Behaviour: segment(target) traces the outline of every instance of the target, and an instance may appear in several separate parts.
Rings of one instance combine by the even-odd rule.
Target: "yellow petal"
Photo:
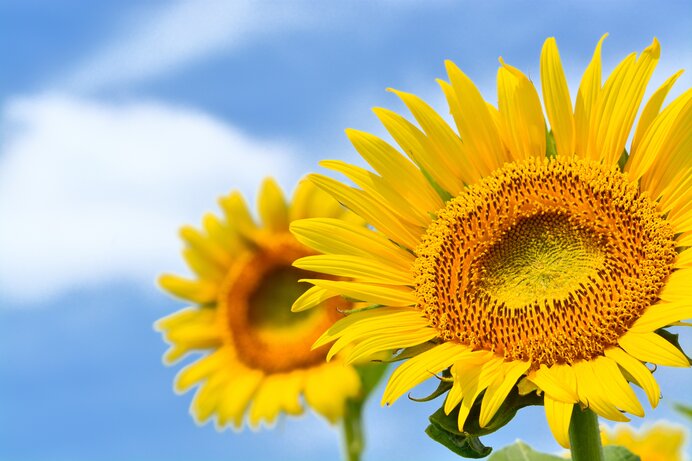
[[[464,189],[464,184],[460,177],[454,175],[453,170],[449,169],[443,155],[437,152],[432,143],[421,131],[401,116],[391,111],[379,108],[373,110],[392,137],[407,155],[429,175],[442,188],[453,195]]]
[[[296,267],[304,270],[351,278],[357,281],[388,284],[407,285],[412,286],[414,283],[410,271],[405,271],[391,267],[369,258],[359,256],[343,255],[312,255],[297,260],[292,264]]]
[[[316,185],[332,195],[337,200],[352,211],[361,216],[368,222],[391,239],[410,248],[415,248],[419,241],[422,230],[415,231],[411,228],[406,226],[385,204],[379,202],[365,191],[349,187],[331,178],[325,176],[312,174],[310,178]]]
[[[245,200],[240,192],[235,191],[230,194],[219,199],[219,204],[224,213],[227,223],[239,234],[246,238],[250,238],[257,228],[245,201]]]
[[[657,334],[652,332],[644,333],[640,333],[628,332],[618,340],[619,345],[629,354],[640,360],[660,365],[680,367],[690,367],[689,361],[681,351]]]
[[[549,122],[555,139],[558,155],[572,155],[575,151],[574,121],[572,105],[567,84],[556,43],[554,38],[548,38],[544,44],[541,55],[540,69],[543,97]]]
[[[220,267],[226,268],[230,265],[231,257],[226,249],[210,238],[191,226],[183,226],[180,230],[180,236],[191,249],[199,253],[201,257],[215,263]]]
[[[360,131],[349,129],[346,134],[356,149],[367,162],[396,188],[399,194],[411,203],[418,209],[426,212],[439,209],[443,206],[442,200],[418,168],[386,142],[376,136]]]
[[[312,286],[297,299],[292,306],[291,310],[294,312],[301,312],[312,308],[319,305],[328,299],[338,295],[338,293],[332,290],[328,290],[322,287]]]
[[[638,360],[633,357],[618,347],[605,350],[605,356],[614,360],[634,378],[636,382],[645,392],[652,407],[656,407],[660,398],[660,389],[650,370]]]
[[[692,318],[692,303],[681,300],[676,302],[666,303],[659,303],[648,307],[642,316],[630,327],[629,331],[637,333],[641,333],[652,332],[660,328],[667,326],[684,319]]]
[[[546,149],[545,121],[538,94],[532,82],[519,70],[506,64],[501,60],[502,66],[498,70],[497,80],[499,113],[505,140],[510,152],[510,158],[506,160],[518,161],[530,157],[541,157],[545,155]]]
[[[612,165],[616,164],[622,153],[650,78],[656,66],[660,53],[660,47],[658,42],[655,38],[652,44],[643,51],[637,60],[631,55],[615,68],[606,82],[599,96],[598,105],[598,116],[594,122],[598,128],[595,137],[595,148],[599,149],[606,165]]]
[[[609,34],[604,34],[599,41],[596,47],[591,61],[584,73],[581,81],[576,100],[575,109],[575,150],[580,157],[592,160],[598,160],[600,154],[597,149],[586,150],[590,143],[590,137],[595,136],[595,132],[598,127],[591,123],[595,115],[594,113],[601,89],[601,52],[603,41]],[[593,147],[593,140],[591,144]]]
[[[558,400],[567,403],[575,403],[579,400],[576,390],[576,385],[572,385],[570,381],[566,380],[563,368],[570,366],[556,364],[549,368],[545,365],[541,365],[539,369],[529,374],[528,379],[534,383],[548,396],[554,400]],[[574,377],[572,372],[571,377]]]
[[[610,399],[610,390],[603,387],[602,378],[596,375],[590,361],[584,360],[573,364],[578,384],[577,390],[580,401],[585,404],[600,416],[616,421],[628,421],[630,420],[619,411]]]
[[[646,131],[654,120],[658,115],[665,99],[673,85],[683,72],[681,69],[665,81],[649,99],[642,112],[639,118],[634,136],[631,145],[630,152],[636,152],[638,146]]]
[[[369,257],[404,270],[410,270],[415,258],[411,253],[395,245],[383,235],[361,226],[348,223],[335,219],[323,218],[313,218],[313,219],[291,222],[290,230],[299,242],[321,253],[330,254],[339,254]]]
[[[244,414],[253,396],[264,376],[261,371],[243,367],[229,379],[226,385],[225,390],[218,407],[218,424],[221,428],[230,422],[237,428],[241,428]]]
[[[344,210],[342,206],[328,194],[318,188],[307,178],[303,178],[299,182],[294,192],[289,209],[289,217],[291,221],[314,217],[329,217],[336,218],[340,216]]]
[[[598,357],[590,362],[596,374],[604,383],[608,383],[609,395],[609,400],[617,407],[632,414],[642,417],[644,416],[644,411],[640,403],[619,369],[615,361],[606,357]]]
[[[327,419],[334,425],[343,415],[345,397],[356,397],[360,387],[360,381],[353,367],[348,367],[341,364],[335,364],[328,366],[323,366],[312,370],[306,375],[305,398],[308,405]]]
[[[692,285],[692,270],[683,268],[675,271],[670,275],[664,287],[660,292],[659,296],[662,300],[671,302],[689,300],[690,288]]]
[[[159,278],[158,283],[164,289],[175,296],[200,304],[207,304],[216,301],[218,287],[216,283],[211,282],[204,280],[190,280],[176,275],[166,274]]]
[[[263,182],[258,197],[258,202],[257,206],[260,218],[265,228],[274,233],[285,232],[288,228],[289,221],[288,212],[288,208],[282,190],[273,178],[266,178]]]
[[[555,400],[546,395],[544,401],[546,416],[550,429],[557,442],[564,448],[570,449],[569,433],[569,429],[572,413],[574,406],[573,404]]]
[[[379,304],[389,306],[409,306],[414,305],[417,301],[415,296],[410,288],[388,287],[356,282],[344,281],[338,281],[318,279],[304,279],[299,282],[308,282],[320,287],[337,292],[346,297],[374,304]]]
[[[390,405],[402,395],[417,385],[452,365],[456,361],[464,356],[469,354],[470,350],[466,347],[456,343],[446,342],[413,357],[397,368],[390,378],[382,398],[382,405]]]
[[[229,355],[226,348],[221,348],[208,355],[194,362],[181,370],[176,377],[174,383],[174,388],[177,393],[183,393],[191,387],[207,377],[217,371],[224,362],[229,360]]]
[[[487,389],[482,401],[479,419],[479,423],[481,427],[485,427],[491,420],[521,376],[528,370],[531,362],[516,361],[512,362],[503,362],[500,367],[499,375]]]
[[[220,403],[227,380],[225,374],[216,374],[204,382],[198,389],[190,405],[190,412],[197,423],[201,424],[207,421],[217,409]]]
[[[446,61],[445,66],[459,106],[458,113],[459,118],[455,120],[467,154],[464,162],[483,176],[488,174],[501,166],[507,159],[505,155],[500,136],[488,110],[486,102],[473,82],[452,61]],[[473,181],[473,176],[468,178]]]

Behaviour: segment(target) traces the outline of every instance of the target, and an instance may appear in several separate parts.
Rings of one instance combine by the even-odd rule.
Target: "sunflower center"
[[[297,282],[303,278],[315,278],[316,274],[292,267],[293,260],[310,254],[307,249],[296,242],[290,235],[272,237],[271,241],[255,252],[249,253],[234,266],[223,285],[219,298],[220,320],[226,340],[232,343],[240,360],[252,367],[270,373],[279,373],[314,366],[325,360],[328,347],[311,350],[311,346],[318,337],[342,315],[337,311],[336,300],[329,300],[322,305],[302,313],[291,313],[291,305],[310,285]]]
[[[603,267],[605,256],[602,248],[603,240],[590,229],[577,226],[569,221],[568,217],[559,213],[549,213],[522,218],[493,244],[484,256],[479,257],[476,266],[481,274],[478,284],[479,292],[485,292],[490,300],[497,304],[502,304],[509,309],[520,309],[524,306],[538,303],[543,300],[564,301],[569,298],[571,292],[598,276],[598,269]]]
[[[422,240],[414,268],[419,306],[444,340],[457,341],[477,349],[490,350],[510,360],[529,360],[535,368],[542,364],[569,363],[602,355],[604,350],[617,344],[618,340],[647,308],[657,301],[659,292],[671,272],[676,253],[671,227],[656,210],[655,203],[639,192],[623,173],[592,162],[564,159],[534,160],[507,165],[448,202]]]

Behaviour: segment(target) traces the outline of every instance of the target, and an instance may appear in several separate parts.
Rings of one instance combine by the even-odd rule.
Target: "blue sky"
[[[163,271],[183,271],[175,229],[185,222],[197,223],[205,210],[214,210],[216,196],[240,188],[252,201],[261,177],[274,174],[286,189],[324,157],[359,162],[342,132],[347,126],[383,134],[369,108],[377,105],[404,111],[387,86],[417,93],[444,112],[435,78],[444,76],[443,59],[453,59],[473,78],[489,100],[493,100],[498,55],[538,80],[538,58],[544,38],[556,36],[571,86],[575,87],[600,35],[609,32],[604,48],[605,72],[631,51],[644,49],[655,35],[662,43],[662,56],[654,85],[679,68],[688,68],[673,92],[689,87],[692,55],[692,6],[689,2],[456,2],[448,1],[298,2],[260,1],[96,2],[0,1],[0,345],[0,460],[145,460],[318,459],[338,458],[337,431],[314,416],[282,420],[274,431],[218,434],[211,426],[196,427],[187,413],[190,396],[174,396],[170,385],[176,370],[160,365],[164,345],[150,326],[155,319],[180,307],[154,287],[155,275]],[[433,406],[404,401],[382,410],[373,399],[367,413],[371,436],[366,459],[453,459],[452,455],[428,440],[422,432]],[[530,410],[486,442],[499,446],[521,437],[545,450],[556,450],[540,410]],[[682,423],[669,404],[689,398],[692,379],[688,370],[660,369],[664,400],[646,421],[664,417]]]

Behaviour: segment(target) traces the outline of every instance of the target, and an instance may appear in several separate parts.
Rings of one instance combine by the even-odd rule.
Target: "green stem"
[[[571,448],[571,457],[572,461],[604,461],[603,449],[602,448],[597,415],[589,409],[582,410],[578,404],[574,404],[569,431],[569,436]]]
[[[345,458],[348,461],[359,461],[365,444],[362,422],[362,411],[365,400],[364,398],[358,398],[354,399],[349,399],[346,403],[345,413],[342,425],[343,429]]]

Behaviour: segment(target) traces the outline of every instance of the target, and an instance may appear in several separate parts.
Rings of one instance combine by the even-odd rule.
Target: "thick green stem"
[[[569,431],[569,436],[571,448],[571,457],[572,461],[604,461],[603,449],[602,448],[597,415],[589,409],[582,410],[578,404],[574,404]]]
[[[345,458],[348,461],[360,461],[361,455],[364,448],[364,438],[362,422],[362,410],[365,399],[360,398],[350,399],[346,402],[345,414],[342,425],[343,429]]]

